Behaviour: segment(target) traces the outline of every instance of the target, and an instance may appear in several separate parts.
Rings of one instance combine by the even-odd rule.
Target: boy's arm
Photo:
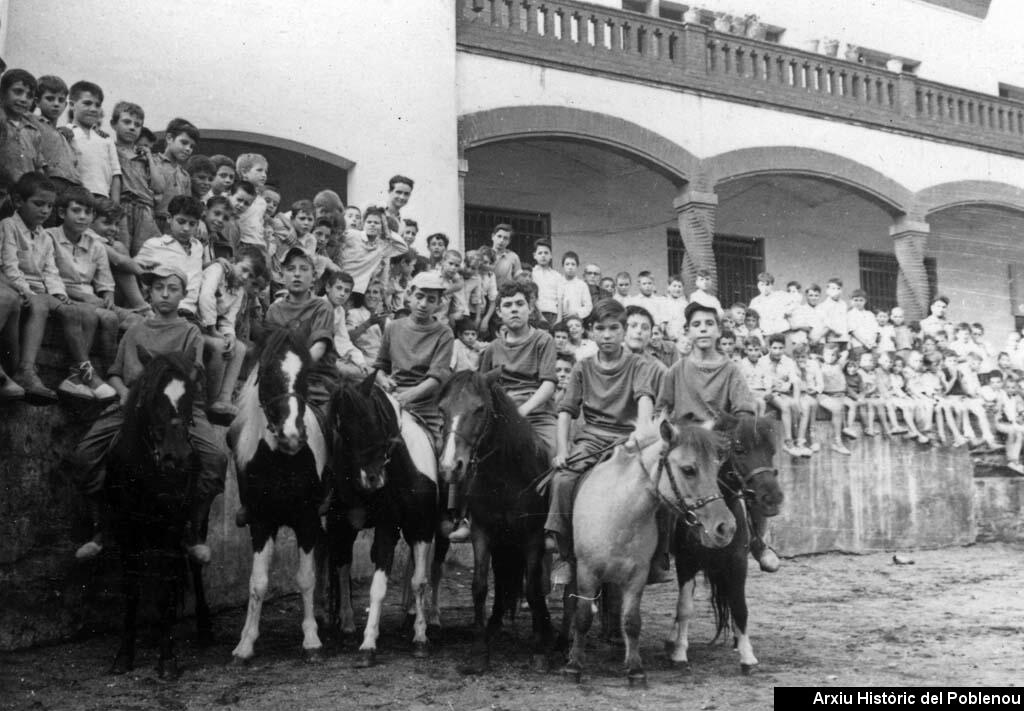
[[[223,275],[223,270],[219,264],[215,264],[204,270],[198,296],[197,303],[198,314],[202,328],[207,331],[212,333],[217,325],[218,316],[217,309],[216,293]]]
[[[93,278],[93,286],[97,295],[104,299],[106,308],[110,308],[113,303],[113,297],[115,290],[115,285],[108,256],[106,247],[94,241],[91,256],[96,268]]]
[[[535,392],[530,398],[517,408],[520,415],[524,417],[541,405],[548,401],[555,392],[555,382],[550,380],[544,380]]]
[[[68,299],[66,288],[56,265],[53,249],[53,242],[51,236],[47,235],[44,238],[46,241],[42,254],[42,279],[47,292],[62,301],[67,301]]]
[[[5,223],[0,223],[0,269],[8,284],[18,291],[24,299],[31,298],[33,292],[20,268],[19,247],[17,235],[14,228]]]
[[[120,376],[114,375],[109,376],[107,381],[116,392],[118,396],[121,406],[125,405],[129,391],[129,390]]]
[[[110,199],[116,204],[120,204],[122,188],[122,176],[118,174],[112,177],[110,188]]]
[[[569,438],[573,417],[569,412],[561,411],[558,415],[556,439],[556,452],[552,460],[552,468],[558,468],[564,466],[569,453]]]

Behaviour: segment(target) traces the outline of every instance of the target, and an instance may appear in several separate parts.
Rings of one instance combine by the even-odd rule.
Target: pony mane
[[[755,448],[766,442],[772,444],[774,450],[775,434],[775,428],[772,420],[765,417],[746,417],[740,419],[736,426],[735,435],[735,441],[743,441],[745,437],[749,439],[748,443]]]
[[[340,434],[342,424],[350,434],[353,426],[359,428],[357,445],[361,448],[370,445],[370,437],[375,431],[385,438],[397,435],[400,426],[395,412],[384,391],[375,385],[371,389],[368,396],[362,392],[359,385],[349,382],[345,382],[336,389],[328,402],[326,418],[327,426],[336,434]],[[379,431],[383,425],[384,431]]]
[[[287,327],[282,327],[271,332],[262,345],[258,365],[258,370],[267,367],[282,350],[291,350],[297,353],[301,359],[304,367],[308,365],[310,359],[308,346],[299,341],[297,332]]]

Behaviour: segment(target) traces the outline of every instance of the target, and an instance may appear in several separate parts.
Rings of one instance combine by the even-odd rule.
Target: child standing
[[[79,81],[71,86],[70,95],[72,118],[71,131],[72,135],[71,144],[76,156],[78,169],[83,185],[96,196],[109,197],[116,203],[120,203],[121,185],[121,170],[116,148],[112,139],[96,130],[102,115],[103,90],[97,85],[87,81]]]
[[[27,71],[20,69],[10,69],[0,79],[0,98],[3,110],[3,120],[0,124],[0,164],[10,175],[11,181],[17,181],[24,173],[46,170],[46,165],[43,152],[42,139],[38,123],[31,118],[32,103],[38,88],[35,77]]]
[[[535,241],[533,256],[535,263],[531,273],[532,279],[537,286],[537,306],[543,316],[547,321],[549,326],[560,320],[564,279],[552,266],[552,250],[550,241],[545,239]]]
[[[393,257],[408,252],[408,247],[399,234],[386,231],[386,223],[383,209],[372,205],[364,211],[363,230],[346,230],[343,239],[339,264],[341,270],[350,274],[354,280],[354,293],[363,295],[371,281],[380,281],[386,270],[385,263]]]
[[[160,230],[155,220],[154,209],[157,194],[165,191],[161,173],[157,168],[150,150],[136,144],[144,122],[144,112],[140,106],[127,102],[120,102],[115,105],[111,119],[116,138],[115,147],[122,175],[121,204],[125,213],[121,238],[131,256],[135,255],[147,239],[160,236]]]
[[[241,243],[252,244],[266,253],[267,245],[264,235],[264,217],[268,206],[263,196],[268,176],[269,166],[265,157],[256,153],[246,153],[239,156],[236,161],[236,172],[239,179],[250,183],[255,187],[256,195],[251,205],[238,217]]]
[[[560,312],[563,320],[572,315],[584,320],[588,318],[592,310],[593,306],[589,285],[578,277],[579,257],[576,252],[570,251],[563,254],[562,265],[562,298]]]
[[[157,192],[154,210],[154,215],[161,232],[166,234],[168,227],[170,201],[177,196],[191,196],[190,179],[185,166],[199,140],[199,131],[192,123],[182,118],[174,118],[168,123],[165,133],[166,146],[164,152],[154,157],[154,185],[158,182],[161,189]]]
[[[684,283],[681,275],[673,275],[669,280],[666,297],[663,303],[662,322],[663,332],[666,339],[673,342],[686,332],[685,311],[688,301],[684,294]]]
[[[508,249],[513,233],[513,229],[511,225],[504,223],[500,223],[493,228],[491,237],[492,241],[492,246],[495,256],[493,271],[499,288],[506,282],[514,280],[516,274],[520,273],[522,266],[518,254]]]
[[[468,370],[475,371],[479,369],[480,359],[484,345],[477,340],[478,335],[475,326],[475,322],[470,316],[464,316],[456,321],[453,329],[455,337],[451,367],[452,371],[456,372]]]
[[[69,91],[67,85],[60,77],[50,75],[39,78],[36,94],[36,100],[40,113],[37,125],[41,140],[40,148],[48,177],[57,187],[58,196],[70,186],[81,186],[81,178],[77,166],[77,158],[68,140],[57,128],[57,122],[67,107]]]
[[[712,276],[710,271],[706,269],[700,269],[696,271],[695,282],[695,289],[689,296],[689,301],[700,303],[713,309],[719,314],[723,313],[722,307],[719,299],[710,292],[712,281]]]
[[[210,157],[215,167],[215,174],[208,194],[203,196],[204,201],[212,197],[224,194],[228,189],[236,180],[235,163],[229,156],[218,154]]]

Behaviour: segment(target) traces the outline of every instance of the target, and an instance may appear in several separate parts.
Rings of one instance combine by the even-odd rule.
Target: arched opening
[[[490,243],[490,231],[498,222],[512,222],[519,238],[511,245],[524,263],[533,262],[532,243],[537,237],[551,237],[557,269],[562,255],[569,249],[578,253],[583,264],[592,262],[601,266],[604,276],[627,270],[635,277],[640,270],[651,270],[663,289],[668,272],[668,232],[677,225],[672,202],[680,190],[675,182],[637,157],[591,142],[564,138],[530,137],[488,143],[465,151],[469,169],[465,180],[466,249]]]
[[[310,198],[318,191],[325,188],[335,190],[345,202],[347,194],[348,171],[354,166],[353,162],[342,157],[302,143],[267,135],[238,131],[203,129],[198,149],[205,155],[223,154],[233,158],[244,153],[260,153],[267,158],[269,166],[269,183],[278,186],[282,193],[282,211],[297,199]]]

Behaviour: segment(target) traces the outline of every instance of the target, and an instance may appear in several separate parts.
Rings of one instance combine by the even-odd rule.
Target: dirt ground
[[[892,552],[857,556],[832,554],[791,559],[774,576],[752,569],[748,589],[753,647],[761,664],[751,676],[742,676],[731,642],[708,644],[714,632],[706,587],[698,586],[698,619],[690,639],[691,676],[669,669],[663,646],[674,616],[675,591],[671,585],[649,587],[644,599],[643,654],[649,677],[646,689],[630,689],[621,671],[622,649],[598,640],[598,625],[591,632],[590,668],[579,686],[560,677],[557,666],[546,676],[529,671],[528,654],[516,640],[528,632],[529,618],[525,610],[496,644],[489,676],[462,676],[456,668],[469,649],[471,612],[468,571],[456,571],[447,579],[442,600],[446,629],[430,660],[411,659],[408,639],[398,633],[401,617],[394,588],[389,596],[378,667],[367,670],[353,669],[351,652],[331,650],[323,664],[307,665],[300,660],[299,600],[288,597],[266,606],[256,660],[246,669],[227,665],[244,618],[240,610],[224,612],[214,619],[218,643],[201,651],[191,642],[192,626],[182,623],[180,652],[185,674],[176,682],[161,682],[155,675],[156,648],[142,642],[136,672],[117,678],[104,673],[118,644],[113,635],[0,656],[0,709],[159,709],[410,709],[414,710],[539,709],[661,709],[740,710],[773,708],[773,687],[780,685],[1007,685],[1024,682],[1024,544],[987,544],[958,548],[900,553],[916,561],[913,565],[894,565]],[[356,600],[365,604],[365,589]]]

